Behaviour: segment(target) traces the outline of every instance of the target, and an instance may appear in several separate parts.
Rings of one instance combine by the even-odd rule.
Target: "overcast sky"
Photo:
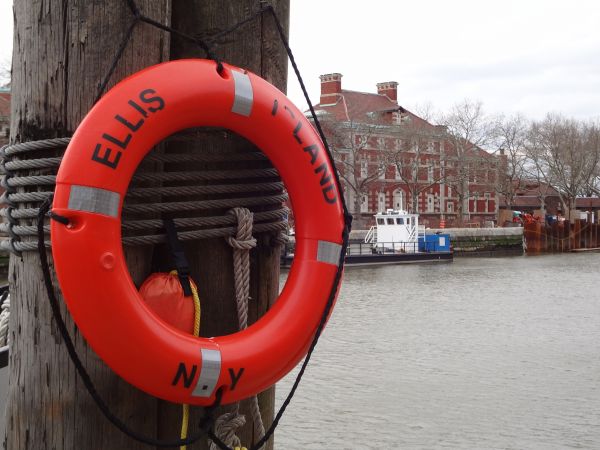
[[[600,0],[574,0],[570,2],[550,0],[454,0],[393,1],[291,0],[290,42],[313,101],[318,103],[320,74],[338,72],[343,74],[342,84],[345,89],[374,92],[376,82],[397,80],[399,103],[408,108],[429,102],[437,109],[442,110],[465,98],[482,101],[486,110],[491,113],[507,113],[521,112],[532,118],[542,118],[549,110],[584,119],[600,117]],[[0,0],[0,60],[10,59],[12,40],[12,13],[9,0]],[[288,94],[302,109],[306,106],[293,74],[290,69]]]

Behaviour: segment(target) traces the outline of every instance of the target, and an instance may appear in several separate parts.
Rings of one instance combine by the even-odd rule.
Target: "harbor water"
[[[276,448],[285,450],[364,449],[600,449],[600,253],[498,258],[457,258],[453,263],[406,265],[347,269],[338,303],[299,388],[276,433]],[[297,369],[277,385],[277,397],[279,406],[292,383]]]

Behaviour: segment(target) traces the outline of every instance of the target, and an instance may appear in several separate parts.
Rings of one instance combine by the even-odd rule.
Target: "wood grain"
[[[11,142],[20,142],[48,138],[70,136],[92,104],[102,79],[132,18],[125,2],[118,0],[92,1],[63,1],[21,0],[14,4],[15,22],[13,61]],[[136,443],[111,425],[101,414],[82,385],[68,356],[52,318],[42,279],[39,258],[36,253],[26,253],[21,257],[11,256],[9,277],[12,300],[12,310],[10,326],[11,352],[5,448],[12,450],[33,449],[147,449],[144,445]],[[80,355],[99,391],[116,414],[140,432],[156,435],[156,399],[142,393],[117,377],[87,346],[63,308],[64,314]],[[111,85],[126,76],[147,66],[167,59],[169,37],[153,28],[142,25],[137,27],[111,81]],[[147,14],[164,23],[170,19],[170,2],[166,0],[147,0],[138,2]],[[148,272],[148,250],[133,250],[127,254],[133,278],[139,280]],[[37,157],[50,156],[39,153]]]

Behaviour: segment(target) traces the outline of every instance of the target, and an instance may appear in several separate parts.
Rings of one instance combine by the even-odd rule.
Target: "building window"
[[[368,197],[367,195],[363,195],[362,197],[361,208],[361,213],[365,213],[368,212]]]
[[[431,194],[427,194],[427,212],[434,212],[434,196]]]
[[[453,211],[453,202],[450,202],[450,200],[447,204],[447,211],[448,213],[452,213]]]
[[[361,160],[361,178],[367,178],[368,174],[368,162],[366,159],[362,159],[364,160]]]
[[[401,175],[400,170],[398,166],[399,165],[394,165],[395,171],[395,178],[396,180],[400,180],[401,179]]]
[[[386,205],[385,197],[386,197],[385,193],[381,192],[378,195],[378,211],[380,212],[384,212],[386,209]]]
[[[434,169],[433,165],[432,165],[428,167],[428,182],[433,182],[434,178]]]
[[[406,199],[406,195],[403,189],[396,189],[393,194],[393,208],[397,210],[403,210],[405,209]]]

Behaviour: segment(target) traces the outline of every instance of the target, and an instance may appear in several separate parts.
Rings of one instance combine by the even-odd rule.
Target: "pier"
[[[432,234],[441,233],[449,234],[454,252],[454,256],[492,256],[515,255],[522,254],[524,250],[523,243],[523,227],[508,227],[506,228],[461,228],[427,229],[428,233]],[[359,245],[363,243],[368,230],[352,230],[350,237],[350,241],[355,245]]]

